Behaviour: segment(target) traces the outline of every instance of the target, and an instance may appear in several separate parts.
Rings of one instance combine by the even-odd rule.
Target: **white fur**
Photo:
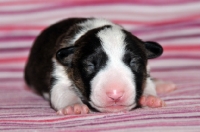
[[[146,80],[146,82],[143,94],[144,96],[149,95],[157,96],[155,83],[152,81],[150,77],[149,76]]]
[[[157,96],[156,87],[156,86],[154,82],[151,78],[152,77],[149,77],[146,79],[145,86],[143,94],[144,96],[149,95]],[[147,65],[147,74],[150,74],[150,67],[151,66]]]
[[[51,75],[57,79],[51,90],[51,102],[53,107],[57,110],[64,108],[67,106],[72,105],[78,103],[82,103],[80,99],[75,92],[75,87],[72,86],[72,82],[71,81],[68,77],[66,72],[65,71],[64,67],[57,63],[55,59],[53,59],[54,69]]]
[[[113,60],[111,61],[116,62],[122,61],[122,59],[124,55],[125,51],[125,45],[124,41],[125,37],[124,33],[122,32],[120,28],[116,27],[113,27],[109,28],[105,28],[105,29],[100,31],[97,36],[100,38],[103,50],[104,50],[109,58],[109,60]]]
[[[100,107],[104,107],[107,105],[105,100],[106,97],[105,90],[106,92],[105,85],[111,82],[113,82],[121,85],[124,86],[125,95],[126,99],[124,103],[121,105],[125,105],[127,106],[127,110],[129,110],[135,106],[137,102],[134,102],[136,94],[135,88],[136,90],[135,82],[133,82],[134,78],[134,76],[131,71],[129,67],[125,65],[122,59],[124,55],[125,51],[125,45],[124,40],[125,36],[121,30],[117,27],[113,27],[111,28],[107,28],[103,30],[101,30],[98,34],[98,36],[101,40],[103,49],[107,55],[108,57],[108,61],[106,67],[97,73],[97,74],[93,79],[91,83],[91,92],[92,90],[91,98],[91,102],[90,102],[92,106],[102,110],[103,111],[105,110],[104,109]]]
[[[76,40],[77,40],[83,35],[90,30],[96,28],[101,27],[106,25],[110,25],[120,27],[120,26],[113,23],[107,20],[103,19],[90,19],[82,23],[78,24],[78,25],[82,27],[82,28],[71,41],[72,44],[74,44]]]

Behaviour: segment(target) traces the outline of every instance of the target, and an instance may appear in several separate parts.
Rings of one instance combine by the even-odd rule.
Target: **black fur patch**
[[[126,65],[130,68],[132,72],[135,76],[135,80],[132,80],[136,82],[136,97],[135,99],[137,103],[138,103],[141,96],[143,92],[144,82],[146,80],[147,74],[146,66],[147,64],[147,58],[145,50],[144,43],[136,37],[134,36],[130,33],[126,31],[123,32],[126,34],[125,40],[126,46],[126,51],[123,60]]]
[[[99,71],[99,70],[104,68],[108,59],[106,53],[103,51],[100,40],[97,36],[97,34],[99,31],[109,27],[110,26],[102,26],[104,27],[97,28],[89,31],[78,40],[75,44],[75,45],[77,48],[76,52],[75,50],[72,66],[74,71],[73,73],[74,75],[74,79],[77,80],[81,79],[84,88],[80,88],[79,86],[80,91],[84,94],[88,101],[89,100],[90,100],[91,89],[91,85],[90,83],[93,78]]]
[[[51,74],[53,67],[52,63],[52,59],[56,52],[59,47],[61,47],[60,43],[57,43],[60,37],[64,34],[69,31],[71,27],[77,23],[79,23],[87,20],[89,19],[81,18],[70,18],[72,19],[67,19],[59,22],[53,25],[52,25],[43,31],[37,38],[34,43],[30,53],[28,61],[25,68],[25,77],[26,83],[30,86],[34,87],[37,92],[42,95],[43,92],[49,92],[51,87]]]

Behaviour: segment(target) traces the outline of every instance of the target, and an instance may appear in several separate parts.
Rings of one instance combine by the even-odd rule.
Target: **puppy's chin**
[[[98,106],[93,103],[91,103],[89,104],[100,112],[107,113],[111,113],[122,112],[126,112],[131,110],[137,106],[135,103],[131,105],[117,105],[103,106]]]

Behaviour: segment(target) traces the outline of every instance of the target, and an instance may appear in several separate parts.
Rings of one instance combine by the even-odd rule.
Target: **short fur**
[[[139,97],[144,94],[156,95],[155,86],[151,80],[147,73],[147,59],[155,58],[161,55],[163,50],[161,46],[154,42],[144,42],[139,39],[124,29],[122,27],[104,19],[88,18],[70,18],[57,23],[44,30],[37,38],[32,48],[25,70],[25,79],[28,85],[40,94],[49,99],[53,108],[58,110],[77,103],[84,103],[98,111],[105,112],[114,112],[116,111],[105,108],[110,105],[107,100],[108,99],[102,100],[103,98],[107,98],[106,91],[108,91],[110,85],[112,85],[116,82],[122,87],[125,95],[119,105],[125,106],[124,110],[130,110],[138,106]]]

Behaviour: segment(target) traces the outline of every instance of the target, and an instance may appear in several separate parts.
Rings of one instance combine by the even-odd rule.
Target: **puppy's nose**
[[[124,91],[116,90],[118,89],[114,89],[110,91],[107,91],[106,93],[107,97],[112,100],[115,101],[115,102],[120,100],[124,94]]]

